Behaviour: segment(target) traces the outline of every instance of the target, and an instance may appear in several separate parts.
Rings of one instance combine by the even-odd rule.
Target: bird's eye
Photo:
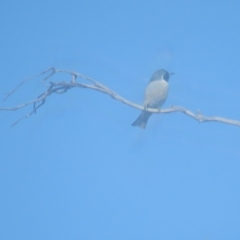
[[[169,77],[169,73],[165,73],[167,74],[164,74],[163,79],[167,81],[168,81],[170,76]]]

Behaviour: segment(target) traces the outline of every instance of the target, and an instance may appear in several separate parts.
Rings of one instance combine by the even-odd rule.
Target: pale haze
[[[0,111],[1,122],[0,131],[0,240],[100,240],[236,240],[240,239],[240,127],[214,122],[200,123],[181,113],[152,115],[145,130],[130,125],[142,112],[98,92],[79,88],[70,90],[65,94],[51,96],[37,113],[11,128],[11,124],[30,111],[31,107],[15,111]],[[83,1],[79,0],[61,1],[32,1],[28,0],[14,1],[1,1],[0,14],[1,37],[0,42],[0,93],[1,99],[23,80],[52,66],[56,68],[75,71],[97,80],[132,102],[142,104],[144,91],[153,73],[161,68],[176,73],[170,78],[168,98],[162,107],[181,106],[195,112],[199,111],[206,116],[218,116],[240,121],[240,27],[240,1],[174,1],[168,0],[130,1]],[[1,102],[0,107],[10,107],[32,100],[45,90],[38,78],[25,84],[5,102]],[[53,78],[57,81],[69,80],[70,76],[62,74]]]

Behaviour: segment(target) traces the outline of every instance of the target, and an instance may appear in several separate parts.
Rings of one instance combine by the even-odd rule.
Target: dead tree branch
[[[191,117],[199,122],[220,122],[229,124],[237,126],[240,126],[240,121],[228,119],[220,117],[208,117],[204,116],[200,113],[195,113],[182,107],[177,106],[173,106],[169,108],[165,109],[159,109],[147,108],[147,109],[140,105],[134,103],[124,98],[104,85],[98,82],[91,78],[75,72],[71,71],[57,69],[53,68],[50,68],[40,73],[22,81],[19,85],[6,95],[3,101],[7,99],[12,95],[25,83],[38,77],[46,75],[42,80],[42,84],[46,87],[46,91],[41,94],[35,99],[31,101],[24,103],[14,107],[8,108],[0,108],[0,110],[5,111],[14,111],[25,107],[31,105],[33,106],[33,109],[27,114],[12,124],[12,127],[22,120],[29,117],[45,104],[48,97],[54,93],[59,94],[66,93],[69,89],[74,88],[87,88],[101,92],[108,95],[114,99],[134,108],[147,111],[154,113],[161,113],[165,114],[175,112],[180,112],[185,114]],[[71,76],[71,80],[66,82],[66,81],[57,82],[49,81],[50,78],[57,73],[66,73]],[[81,82],[77,82],[77,78],[78,79],[82,78],[92,83],[89,84]]]

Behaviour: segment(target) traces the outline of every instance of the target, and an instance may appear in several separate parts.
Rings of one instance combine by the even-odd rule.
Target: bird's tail
[[[142,112],[138,118],[132,123],[132,126],[137,126],[143,129],[147,128],[146,127],[147,122],[149,118],[152,114],[152,113],[146,111],[142,111]]]

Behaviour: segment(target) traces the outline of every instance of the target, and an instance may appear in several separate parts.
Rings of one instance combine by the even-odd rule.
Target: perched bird
[[[170,76],[174,73],[170,73],[163,69],[160,69],[153,74],[148,85],[147,86],[145,92],[144,102],[143,104],[144,108],[159,108],[163,105],[166,100],[168,93],[168,83]],[[152,113],[143,110],[139,117],[132,123],[132,126],[137,126],[144,129],[146,126],[148,120]]]

